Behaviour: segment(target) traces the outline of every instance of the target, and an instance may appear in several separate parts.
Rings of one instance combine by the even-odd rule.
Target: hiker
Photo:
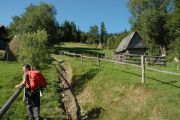
[[[35,76],[37,72],[38,74],[36,75],[39,75],[40,72],[36,70],[32,70],[30,69],[30,65],[24,65],[23,68],[23,73],[24,71],[23,78],[23,79],[21,83],[15,86],[15,88],[20,88],[24,86],[25,86],[25,98],[27,110],[28,120],[40,120],[40,89],[42,88],[38,87],[37,88],[38,84],[43,84],[42,86],[47,83],[44,82],[46,81],[44,81],[40,83],[36,83],[38,82],[34,80],[36,78],[32,78],[34,79],[32,80],[31,76],[33,75]],[[45,78],[41,75],[40,74],[40,78],[37,79],[43,79]],[[43,80],[38,80],[41,81]]]

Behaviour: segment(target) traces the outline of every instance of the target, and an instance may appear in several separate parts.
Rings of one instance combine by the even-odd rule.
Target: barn
[[[135,54],[140,55],[145,54],[148,49],[147,45],[140,35],[135,31],[136,32],[133,32],[123,39],[122,40],[119,45],[115,51],[115,55],[119,55],[130,54]]]

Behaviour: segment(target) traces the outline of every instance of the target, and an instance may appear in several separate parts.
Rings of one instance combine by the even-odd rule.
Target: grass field
[[[42,72],[46,78],[48,82],[48,90],[44,90],[42,94],[44,95],[41,98],[41,116],[44,118],[50,118],[56,120],[58,120],[62,118],[62,112],[60,108],[59,107],[59,103],[56,90],[57,82],[57,74],[53,65],[42,65],[41,68]],[[21,64],[19,64],[16,62],[0,62],[0,77],[1,81],[0,86],[0,91],[1,97],[0,102],[0,106],[2,106],[10,96],[14,93],[16,89],[13,87],[17,84],[22,80],[22,71]],[[24,120],[26,117],[26,109],[23,100],[23,93],[21,93],[17,100],[15,102],[3,118],[5,119],[3,120]]]
[[[75,92],[78,97],[78,100],[82,110],[82,113],[87,116],[91,119],[96,118],[102,120],[180,120],[180,76],[169,75],[167,74],[150,71],[146,71],[146,85],[141,84],[141,69],[127,65],[120,65],[104,62],[101,63],[101,68],[97,68],[97,64],[96,61],[85,59],[82,65],[79,58],[75,58],[64,56],[57,55],[56,57],[68,63],[72,66],[73,70],[73,88]],[[168,66],[161,69],[169,69]]]
[[[101,120],[180,120],[180,76],[170,75],[164,73],[160,73],[151,71],[146,71],[146,84],[141,84],[141,69],[139,68],[127,65],[122,65],[105,62],[100,62],[100,68],[97,67],[97,61],[87,59],[83,59],[83,63],[81,64],[80,58],[75,58],[66,56],[58,55],[52,55],[63,61],[72,67],[73,73],[73,81],[72,86],[75,93],[78,99],[81,109],[81,111],[86,120],[92,120],[96,119]],[[42,72],[48,80],[48,91],[44,90],[42,98],[41,114],[43,118],[50,118],[53,120],[61,120],[63,115],[61,109],[58,107],[60,106],[56,89],[57,89],[57,74],[53,65],[44,65],[40,67]],[[5,102],[13,93],[16,89],[13,87],[21,81],[22,74],[21,65],[16,62],[0,62],[0,76],[1,80],[0,87],[0,93],[1,95],[0,104],[1,107]],[[110,51],[96,48],[95,46],[87,45],[83,44],[65,43],[55,49],[59,50],[66,50],[72,52],[81,53],[85,53],[91,55],[113,53],[113,50]],[[22,93],[7,113],[4,118],[6,120],[23,120],[26,116],[26,112],[22,98]],[[180,71],[176,71],[176,65],[172,63],[168,63],[167,66],[149,66],[161,70],[166,70],[175,72],[180,73]]]
[[[93,45],[78,43],[73,43],[69,42],[71,43],[63,43],[60,45],[55,47],[56,52],[57,51],[61,50],[70,52],[74,53],[78,53],[90,56],[95,56],[99,55],[99,57],[105,57],[105,54],[107,58],[112,58],[112,57],[114,50],[110,50],[106,49],[97,48],[97,46]]]

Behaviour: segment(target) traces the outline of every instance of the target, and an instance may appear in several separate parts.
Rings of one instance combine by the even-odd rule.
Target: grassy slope
[[[61,119],[61,111],[58,106],[59,105],[58,100],[56,93],[56,86],[55,88],[57,81],[57,75],[54,66],[50,65],[42,66],[42,72],[45,76],[47,78],[48,84],[48,91],[46,90],[43,91],[43,95],[41,99],[41,113],[42,117],[46,117],[56,119]],[[22,74],[21,65],[16,62],[0,62],[0,76],[1,80],[0,87],[0,91],[1,97],[0,102],[0,106],[2,106],[8,98],[12,95],[15,90],[14,86],[20,82],[22,77],[21,78]],[[21,93],[17,100],[12,106],[4,117],[4,119],[23,120],[25,119],[26,115],[26,109],[22,100],[22,98],[23,94]]]
[[[87,114],[91,118],[99,116],[99,119],[106,120],[168,120],[180,120],[180,76],[168,75],[163,73],[159,73],[151,71],[146,71],[146,84],[145,86],[141,84],[141,70],[127,65],[118,65],[110,63],[102,62],[100,70],[96,66],[96,61],[86,60],[82,65],[79,59],[75,59],[70,57],[60,56],[56,56],[72,65],[74,77],[74,90],[78,96],[78,99],[81,106],[83,114]],[[168,70],[173,70],[168,66],[166,67],[156,67],[156,68]]]
[[[97,48],[98,47],[94,45],[90,45],[79,43],[62,43],[59,48],[59,46],[56,46],[56,50],[62,50],[72,52],[83,54],[90,56],[96,56],[98,54],[100,57],[104,57],[106,55],[107,58],[111,58],[113,54],[113,50],[109,50],[105,49]]]

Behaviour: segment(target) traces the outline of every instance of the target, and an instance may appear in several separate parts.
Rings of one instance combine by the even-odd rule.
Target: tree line
[[[61,42],[79,42],[83,43],[101,45],[101,47],[106,47],[112,49],[113,49],[119,44],[120,40],[121,39],[115,39],[120,37],[117,36],[124,36],[124,33],[127,33],[127,31],[119,33],[108,33],[106,29],[105,23],[102,21],[98,27],[98,25],[94,25],[90,26],[88,32],[85,32],[79,29],[79,27],[74,23],[76,22],[66,20],[61,24],[58,23],[55,16],[56,16],[56,11],[55,7],[51,4],[43,3],[38,4],[40,5],[35,5],[31,4],[26,8],[24,13],[22,15],[18,16],[14,16],[12,21],[8,27],[8,35],[11,40],[15,35],[24,34],[28,32],[35,32],[38,30],[44,30],[47,32],[48,36],[48,40],[47,42],[49,46],[56,44],[58,44]]]
[[[166,55],[167,53],[165,52],[169,51],[169,55],[173,57],[173,56],[180,57],[180,22],[179,24],[180,18],[180,14],[179,16],[180,10],[180,1],[178,0],[129,0],[128,3],[129,8],[131,15],[130,22],[132,26],[132,30],[138,31],[141,35],[144,40],[148,43],[149,50],[151,54],[162,54]]]

